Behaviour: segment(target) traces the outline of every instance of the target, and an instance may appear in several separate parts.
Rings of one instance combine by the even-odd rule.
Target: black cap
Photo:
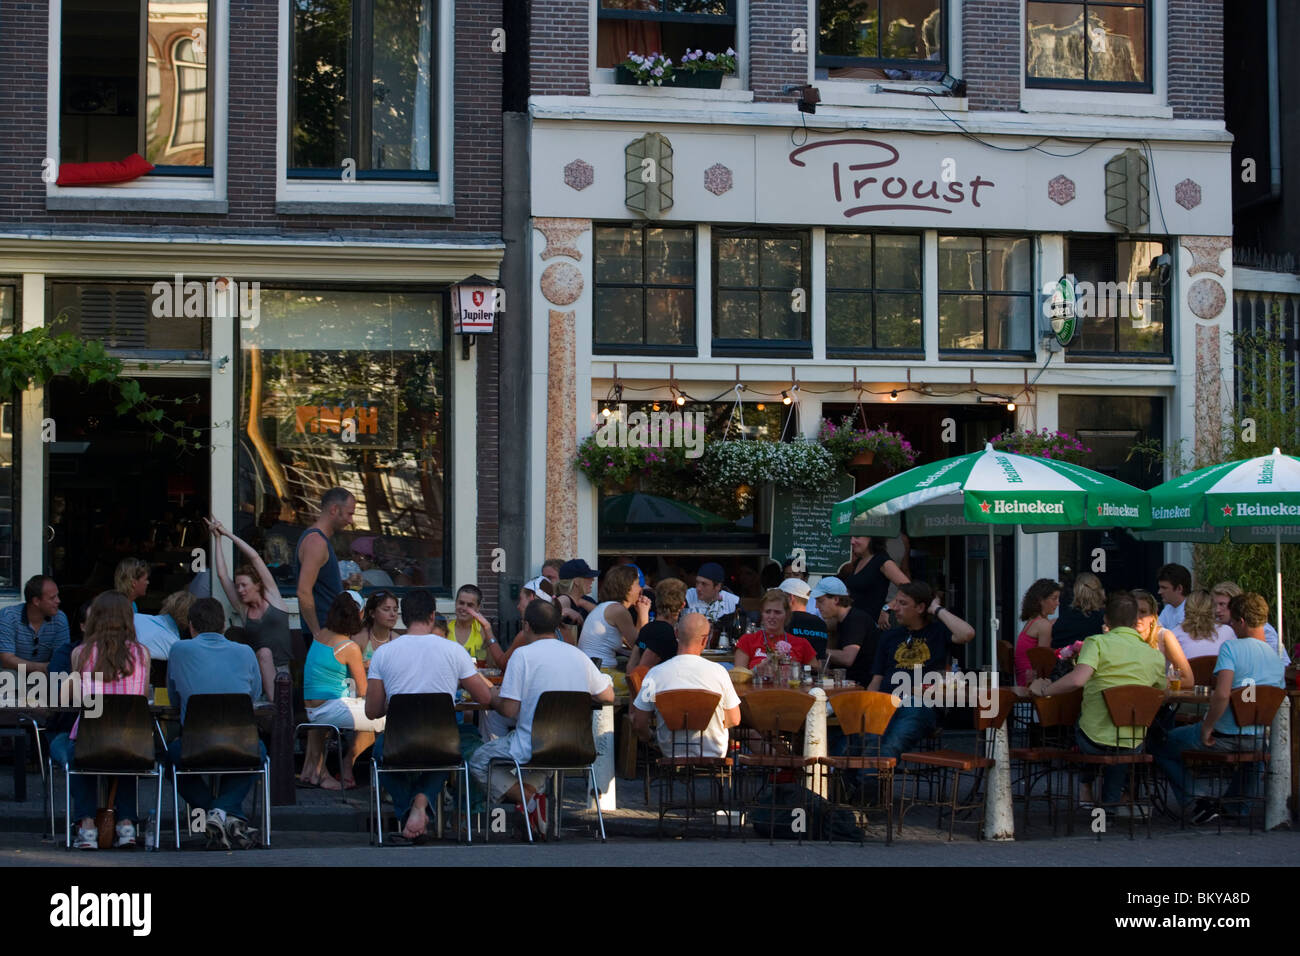
[[[566,561],[559,569],[559,577],[563,580],[568,580],[580,578],[593,578],[598,577],[597,572],[589,567],[585,560],[580,558]]]

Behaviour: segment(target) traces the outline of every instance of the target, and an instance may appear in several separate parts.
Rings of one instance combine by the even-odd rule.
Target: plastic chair
[[[470,791],[468,765],[461,752],[454,700],[450,694],[399,694],[389,698],[381,758],[371,761],[371,787],[375,810],[375,827],[378,844],[383,846],[382,799],[380,789],[380,775],[386,773],[454,772],[458,774],[457,837],[459,843],[462,805],[467,842],[473,843],[470,821]],[[440,799],[436,808],[438,832],[442,833],[442,809]],[[459,799],[463,791],[463,805]]]
[[[806,718],[814,702],[812,695],[795,690],[774,688],[752,691],[741,699],[741,727],[751,731],[752,743],[762,752],[743,754],[736,761],[740,770],[756,772],[744,775],[756,777],[761,781],[770,779],[771,798],[767,805],[771,813],[769,843],[774,842],[777,809],[802,812],[806,820],[808,814],[804,795],[808,794],[802,780],[796,779],[801,797],[798,803],[778,805],[776,801],[776,776],[779,771],[795,771],[796,777],[811,766],[815,766],[818,760],[797,753],[798,736],[802,732]],[[764,806],[746,802],[742,784],[740,804],[740,824],[744,835],[745,816],[750,806]]]
[[[261,775],[262,781],[262,844],[269,847],[271,842],[270,815],[270,760],[261,754],[257,727],[251,698],[246,694],[195,694],[187,700],[180,761],[172,768],[173,784],[173,803],[176,849],[180,848],[180,825],[178,779],[181,775],[217,776],[237,774]]]
[[[71,848],[71,813],[70,784],[72,776],[83,775],[95,776],[102,775],[131,776],[138,787],[139,778],[154,778],[158,784],[154,820],[154,848],[161,847],[161,819],[163,768],[157,745],[163,742],[161,731],[150,713],[147,699],[141,695],[106,694],[101,696],[103,710],[98,718],[83,718],[78,726],[73,765],[61,763],[65,776],[65,847]],[[52,755],[49,759],[50,787],[52,792],[55,762]]]
[[[660,839],[663,835],[663,820],[669,810],[686,809],[683,836],[688,831],[691,817],[698,805],[695,786],[697,774],[703,775],[711,785],[716,801],[709,810],[729,810],[728,802],[724,797],[724,785],[729,784],[733,761],[727,756],[704,756],[703,751],[703,733],[713,722],[722,698],[720,694],[703,690],[666,690],[656,694],[655,707],[664,726],[673,730],[670,754],[658,758],[660,793],[658,817]],[[675,783],[682,778],[686,789],[686,802],[673,803]],[[712,826],[716,829],[716,811],[712,816]],[[732,821],[728,812],[728,835]]]
[[[1209,772],[1215,782],[1215,799],[1224,800],[1224,780],[1236,777],[1251,774],[1262,777],[1270,758],[1271,725],[1279,708],[1286,699],[1286,689],[1262,685],[1235,688],[1230,695],[1230,707],[1240,732],[1232,737],[1237,747],[1236,751],[1216,751],[1190,750],[1183,753],[1183,761],[1189,772],[1201,767]],[[1230,800],[1246,804],[1249,830],[1253,835],[1254,808],[1264,804],[1263,788],[1258,785],[1263,781],[1256,779],[1254,793],[1232,796]],[[1245,733],[1246,728],[1261,728],[1259,733]],[[1180,825],[1185,827],[1185,806],[1181,815]],[[1218,832],[1222,833],[1222,813],[1218,818]],[[1248,691],[1253,700],[1246,700]]]
[[[1021,763],[1025,821],[1025,831],[1029,830],[1030,803],[1034,798],[1035,766],[1040,766],[1048,787],[1043,798],[1048,805],[1049,821],[1056,830],[1054,821],[1057,797],[1053,793],[1053,777],[1064,768],[1064,757],[1075,749],[1074,734],[1081,707],[1083,689],[1079,688],[1068,693],[1032,699],[1038,719],[1036,734],[1038,739],[1026,747],[1014,747],[1009,751],[1012,763]]]
[[[892,823],[894,776],[897,759],[879,754],[880,738],[886,731],[900,702],[890,694],[881,692],[860,691],[833,695],[828,702],[840,723],[841,731],[850,738],[849,750],[866,751],[858,735],[877,734],[876,753],[872,755],[864,752],[818,758],[818,763],[830,771],[830,814],[843,807],[853,812],[873,808],[860,798],[857,802],[846,799],[848,791],[843,778],[847,772],[874,769],[877,774],[879,799],[876,805],[884,811],[886,826],[886,845],[892,844]],[[827,833],[829,842],[833,829],[828,820]]]
[[[589,794],[598,792],[594,769],[596,750],[592,724],[593,700],[588,693],[581,691],[546,691],[538,700],[531,728],[532,758],[522,765],[515,759],[498,758],[489,761],[489,778],[495,765],[509,765],[514,767],[521,797],[525,795],[524,770],[549,772],[553,774],[554,812],[552,823],[553,836],[559,838],[563,776],[564,772],[586,772],[590,783]],[[597,799],[596,806],[601,843],[606,839],[601,808]],[[525,827],[529,842],[533,842],[531,823],[525,814]]]

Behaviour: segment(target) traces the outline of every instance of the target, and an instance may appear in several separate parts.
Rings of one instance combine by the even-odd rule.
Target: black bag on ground
[[[760,836],[779,839],[826,839],[828,826],[832,840],[862,841],[865,835],[855,822],[853,813],[847,810],[832,811],[829,803],[820,795],[809,792],[802,795],[807,812],[807,818],[797,832],[796,827],[797,818],[790,805],[800,802],[802,785],[795,783],[764,784],[752,802],[747,817]],[[771,810],[772,786],[776,788],[776,811]]]

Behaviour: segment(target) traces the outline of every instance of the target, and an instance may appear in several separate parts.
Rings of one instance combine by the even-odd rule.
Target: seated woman
[[[1072,603],[1067,607],[1062,607],[1057,620],[1053,623],[1051,633],[1051,646],[1058,650],[1071,646],[1103,631],[1106,594],[1099,578],[1089,572],[1081,572],[1074,578]]]
[[[475,661],[490,661],[492,667],[504,668],[505,656],[493,632],[491,624],[481,612],[483,593],[476,585],[468,584],[458,588],[455,599],[455,618],[448,621],[447,638],[458,641]]]
[[[82,643],[72,654],[72,671],[80,673],[83,688],[90,688],[92,679],[103,682],[95,687],[98,693],[113,695],[132,694],[147,697],[149,689],[150,657],[148,650],[135,639],[131,599],[118,591],[109,591],[99,595],[91,605]],[[69,779],[73,811],[80,820],[74,845],[80,849],[97,849],[98,839],[95,817],[97,806],[97,777],[77,776]],[[128,779],[118,790],[114,801],[117,817],[115,847],[135,845],[136,831],[133,821],[134,788]],[[61,734],[51,742],[51,753],[54,760],[66,766],[75,760],[75,743],[80,725],[79,717],[68,734]]]
[[[735,667],[752,668],[770,658],[781,656],[788,657],[802,665],[816,665],[816,653],[811,644],[805,639],[789,633],[788,629],[792,614],[789,594],[779,588],[766,591],[760,602],[761,630],[744,635],[737,644],[734,660]]]
[[[1145,590],[1136,589],[1131,592],[1138,603],[1138,618],[1136,629],[1146,643],[1163,654],[1167,662],[1175,668],[1184,684],[1189,688],[1194,686],[1194,676],[1186,656],[1174,634],[1167,629],[1160,626],[1158,622],[1158,610],[1156,598]]]
[[[230,604],[240,616],[248,643],[255,651],[262,677],[264,698],[273,701],[275,681],[278,672],[288,672],[292,659],[292,646],[288,607],[280,595],[278,586],[266,563],[253,547],[223,527],[222,523],[212,518],[205,523],[217,538],[214,548],[217,575]],[[228,537],[248,561],[235,569],[233,581],[227,570],[221,537]]]
[[[1214,599],[1210,593],[1203,589],[1197,589],[1187,596],[1183,622],[1171,631],[1187,658],[1192,659],[1205,656],[1217,656],[1223,643],[1236,637],[1228,625],[1216,623]]]
[[[635,646],[639,630],[647,624],[650,602],[642,593],[639,571],[631,565],[619,565],[608,570],[601,582],[599,590],[600,604],[587,616],[578,639],[578,648],[588,657],[601,660],[600,667],[611,668],[617,665],[617,653],[620,649],[629,650]]]
[[[655,590],[656,619],[648,623],[639,630],[636,644],[628,660],[626,672],[630,673],[638,666],[653,667],[677,654],[676,629],[680,616],[686,605],[686,588],[684,580],[669,578],[660,581]]]
[[[299,782],[329,790],[356,788],[353,769],[357,755],[373,743],[375,734],[383,731],[386,718],[370,719],[365,716],[366,675],[361,650],[350,636],[361,630],[360,617],[356,603],[346,594],[338,594],[329,609],[324,625],[315,637],[308,652],[303,676],[303,691],[308,720],[313,723],[331,724],[343,731],[354,731],[340,767],[341,783],[326,772],[324,746],[314,745],[310,737]],[[354,687],[348,688],[349,674]]]
[[[361,616],[362,628],[352,638],[362,651],[363,665],[367,670],[376,649],[398,636],[393,630],[399,618],[398,598],[390,592],[381,590],[373,593],[366,600]]]
[[[1032,584],[1023,597],[1020,618],[1024,624],[1015,644],[1014,655],[1016,685],[1027,686],[1035,676],[1028,654],[1029,649],[1036,647],[1050,648],[1053,628],[1049,618],[1059,607],[1061,586],[1053,579],[1039,579]]]

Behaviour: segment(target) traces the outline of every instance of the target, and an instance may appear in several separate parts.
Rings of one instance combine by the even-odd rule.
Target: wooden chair
[[[998,666],[1001,677],[1001,683],[1011,687],[1014,683],[1015,668],[1014,663],[1014,646],[1010,641],[998,640],[997,645]]]
[[[776,809],[787,809],[791,811],[802,810],[806,821],[807,811],[803,797],[807,792],[798,776],[816,763],[816,759],[803,756],[797,752],[801,743],[798,739],[814,700],[812,695],[793,690],[776,688],[752,691],[741,699],[741,727],[749,731],[750,753],[741,755],[737,761],[738,767],[760,782],[770,780],[771,798],[767,805],[770,809],[772,829],[768,841],[773,842],[776,825]],[[776,778],[779,771],[794,771],[801,795],[799,803],[778,805],[776,801]],[[761,805],[746,803],[742,781],[740,799],[740,823],[744,834],[745,815],[749,807]]]
[[[982,836],[988,788],[980,786],[981,777],[994,767],[993,750],[996,731],[1004,725],[1018,697],[1012,690],[1004,688],[999,690],[994,714],[988,715],[981,708],[975,714],[975,730],[984,733],[983,743],[977,742],[977,749],[982,749],[982,753],[968,753],[951,749],[905,752],[898,758],[905,771],[898,831],[903,831],[905,813],[908,808],[907,795],[907,779],[913,782],[913,806],[919,803],[940,808],[937,826],[941,826],[944,806],[949,810],[949,841],[952,841],[956,813],[980,808],[979,840]],[[932,798],[937,791],[939,798],[926,801],[916,800],[921,774],[938,774],[937,789],[932,783],[930,790]],[[969,798],[965,804],[959,801],[962,774],[972,775],[973,780]],[[945,800],[941,797],[950,774],[951,778],[950,798]],[[975,800],[982,788],[983,794]]]
[[[1104,754],[1068,753],[1065,758],[1070,774],[1071,811],[1066,833],[1072,832],[1075,779],[1079,768],[1086,766],[1101,769],[1112,766],[1128,766],[1130,779],[1128,792],[1129,830],[1130,840],[1134,837],[1133,821],[1136,814],[1136,801],[1139,767],[1149,767],[1153,762],[1152,756],[1144,751],[1145,735],[1165,700],[1164,690],[1157,687],[1132,684],[1106,688],[1102,693],[1112,722],[1116,729],[1115,741],[1107,746],[1118,748],[1116,752]],[[1142,738],[1134,749],[1118,749],[1124,746],[1122,728],[1142,728]],[[1144,814],[1149,839],[1151,813],[1148,809]],[[1096,799],[1093,804],[1104,808],[1107,804]]]
[[[1214,667],[1217,661],[1217,654],[1210,654],[1188,659],[1191,667],[1196,686],[1213,686]]]
[[[1058,660],[1056,651],[1051,648],[1033,647],[1028,649],[1027,656],[1036,678],[1050,678]]]
[[[1195,770],[1202,769],[1215,781],[1214,799],[1222,801],[1226,789],[1224,783],[1235,778],[1241,779],[1244,789],[1248,774],[1256,777],[1253,793],[1228,798],[1246,804],[1249,830],[1253,834],[1254,808],[1263,805],[1265,797],[1261,795],[1260,779],[1270,760],[1269,750],[1271,725],[1279,708],[1286,699],[1286,689],[1269,686],[1238,687],[1232,691],[1230,701],[1233,717],[1240,731],[1233,739],[1238,750],[1232,751],[1213,751],[1195,750],[1185,751],[1182,756],[1185,767],[1195,780]],[[1222,832],[1222,813],[1218,818],[1218,833]],[[1261,728],[1258,733],[1246,733],[1246,728]],[[1185,828],[1185,807],[1181,824]]]
[[[632,741],[631,759],[632,763],[630,780],[638,777],[637,768],[644,765],[644,799],[648,806],[650,802],[651,770],[657,747],[652,734],[651,742],[642,741],[633,730],[630,713],[633,702],[639,694],[645,676],[651,668],[641,665],[626,674],[629,695],[628,712],[623,715],[623,730],[627,740]],[[655,717],[652,712],[651,717],[652,727]]]
[[[860,691],[835,695],[830,698],[830,705],[850,743],[847,755],[817,758],[819,765],[828,769],[830,780],[830,811],[832,815],[841,807],[854,812],[877,808],[883,809],[886,826],[886,845],[892,844],[892,822],[894,775],[897,759],[880,755],[880,737],[885,732],[900,702],[889,693]],[[851,771],[861,772],[869,769],[876,771],[878,784],[878,800],[869,807],[864,799],[864,788],[860,788],[858,801],[850,800],[845,775]],[[877,734],[875,754],[868,754],[863,734]],[[828,819],[826,829],[829,843],[834,829]]]
[[[1030,746],[1010,749],[1012,764],[1020,763],[1026,833],[1029,828],[1029,808],[1033,795],[1036,774],[1034,768],[1038,766],[1047,786],[1044,798],[1048,806],[1049,820],[1055,830],[1054,818],[1056,803],[1052,787],[1054,778],[1064,767],[1064,756],[1074,750],[1074,734],[1081,707],[1083,688],[1068,693],[1032,699],[1038,720]]]
[[[655,761],[659,786],[659,835],[662,839],[664,817],[670,810],[686,810],[686,817],[683,828],[683,836],[688,831],[692,814],[699,808],[696,796],[696,781],[699,776],[706,778],[717,801],[705,809],[730,811],[725,788],[730,785],[733,762],[728,755],[706,756],[703,752],[703,733],[713,722],[722,698],[720,694],[703,690],[665,690],[656,694],[655,707],[663,726],[674,731],[670,752]],[[685,802],[674,802],[674,794],[678,782],[685,786]],[[715,811],[711,815],[712,827],[716,829],[717,815]],[[731,821],[729,811],[727,816],[729,836]]]

